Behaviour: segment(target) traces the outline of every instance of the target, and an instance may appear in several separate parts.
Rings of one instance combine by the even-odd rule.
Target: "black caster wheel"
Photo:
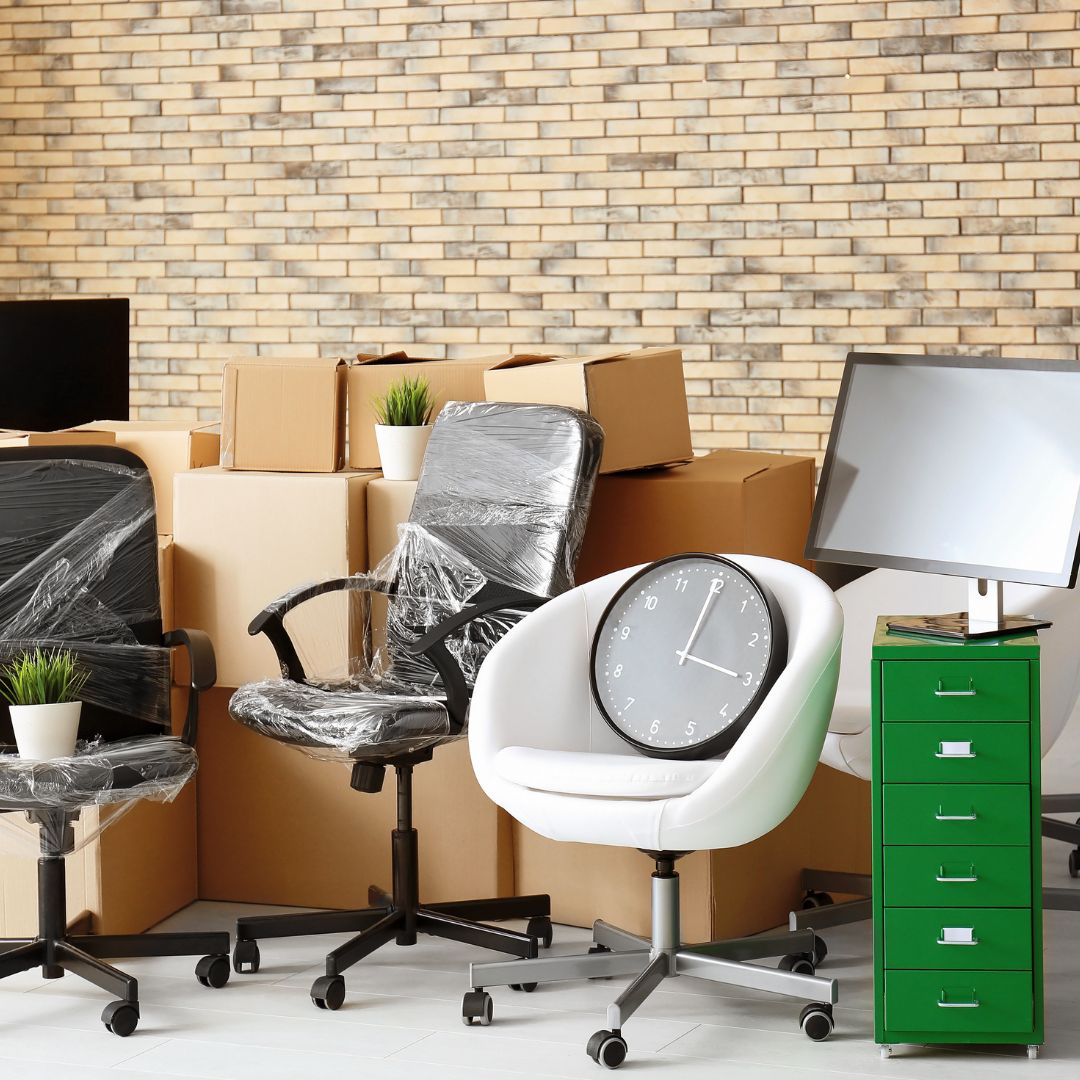
[[[1080,847],[1070,852],[1068,858],[1068,870],[1070,877],[1075,878],[1080,877]]]
[[[551,921],[548,916],[538,916],[529,919],[526,929],[526,934],[536,939],[541,947],[550,949],[553,939],[553,930]]]
[[[823,1041],[831,1035],[834,1029],[834,1023],[831,1004],[825,1003],[811,1003],[803,1008],[800,1014],[799,1021],[800,1028],[812,1041]]]
[[[102,1022],[110,1032],[120,1037],[127,1037],[135,1031],[139,1020],[139,1010],[137,1004],[121,1000],[116,1000],[108,1004],[104,1009],[101,1015]]]
[[[805,895],[801,905],[802,909],[811,909],[830,905],[834,903],[834,899],[829,893],[821,891],[809,890]]]
[[[260,965],[260,953],[257,941],[251,940],[236,940],[233,951],[233,968],[238,973],[258,973]]]
[[[620,1034],[606,1029],[602,1029],[591,1036],[587,1045],[587,1053],[593,1060],[609,1069],[615,1069],[622,1065],[627,1055],[627,1044]]]
[[[333,1011],[340,1009],[345,999],[345,982],[342,976],[322,976],[313,982],[310,993],[313,1002],[318,1008]]]
[[[821,966],[828,954],[828,949],[825,940],[820,937],[815,936],[814,944],[813,957],[815,968]]]
[[[612,951],[609,947],[601,944],[595,944],[588,949],[589,955],[608,953]],[[609,981],[613,976],[594,976],[591,981]]]
[[[478,1021],[481,1026],[487,1026],[492,1022],[493,1014],[493,1002],[490,994],[480,988],[468,992],[464,995],[462,1003],[462,1017],[464,1025],[469,1026]]]
[[[199,960],[196,966],[195,973],[198,980],[202,985],[211,988],[220,988],[225,986],[229,980],[230,974],[230,965],[228,956],[224,954],[206,956]]]
[[[806,953],[789,954],[781,958],[778,966],[779,970],[788,971],[802,975],[814,975],[816,970],[814,955]]]
[[[509,988],[513,991],[532,993],[536,989],[538,984],[534,982],[530,982],[528,983],[523,983],[509,984]]]

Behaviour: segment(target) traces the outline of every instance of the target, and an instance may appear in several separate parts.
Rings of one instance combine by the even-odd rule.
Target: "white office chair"
[[[840,675],[835,705],[821,757],[822,763],[869,782],[871,776],[870,693],[871,646],[878,615],[940,613],[963,610],[967,607],[967,580],[962,578],[877,568],[840,587],[836,593],[844,612],[845,626]],[[1034,613],[1054,622],[1053,628],[1039,632],[1041,647],[1041,732],[1043,757],[1059,737],[1075,709],[1080,689],[1080,590],[1006,584],[1005,611],[1020,614]],[[871,918],[871,899],[857,899],[833,905],[831,892],[871,897],[870,875],[808,869],[803,871],[804,910],[791,913],[790,929],[812,927],[819,929]],[[1044,907],[1080,911],[1080,890],[1045,888]],[[1080,827],[1043,816],[1043,835],[1080,845]],[[1043,814],[1080,812],[1080,795],[1043,795]],[[1070,852],[1070,871],[1075,877],[1079,858]]]
[[[798,803],[810,781],[823,744],[838,677],[843,615],[829,587],[801,567],[774,560],[740,555],[733,558],[775,593],[784,613],[789,635],[788,664],[735,746],[723,759],[687,761],[642,757],[607,726],[590,692],[590,644],[607,602],[637,567],[607,575],[551,600],[508,633],[490,653],[479,673],[472,701],[469,740],[475,773],[489,797],[529,828],[551,839],[638,848],[655,860],[651,942],[597,920],[590,954],[470,965],[471,986],[462,1005],[464,1022],[491,1023],[493,1002],[483,987],[508,984],[526,990],[551,981],[630,975],[637,977],[607,1010],[608,1029],[595,1033],[587,1047],[593,1059],[613,1068],[625,1059],[622,1025],[663,980],[679,974],[788,995],[813,1002],[804,1009],[800,1024],[813,1039],[830,1034],[837,982],[813,975],[826,949],[810,930],[683,947],[680,935],[677,859],[693,850],[733,847],[755,840],[783,821]],[[785,954],[779,970],[744,962]]]

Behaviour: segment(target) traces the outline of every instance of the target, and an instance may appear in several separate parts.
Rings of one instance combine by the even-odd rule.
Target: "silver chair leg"
[[[733,961],[744,961],[797,953],[813,953],[816,936],[811,928],[792,932],[782,931],[717,942],[702,943],[684,946],[682,951],[695,954],[710,956]]]
[[[872,877],[868,874],[807,868],[802,871],[802,889],[809,891],[828,891],[851,894],[858,896],[870,896],[872,889]]]
[[[836,980],[747,964],[679,949],[675,955],[676,973],[728,985],[744,987],[812,1001],[826,1001],[834,1003],[838,1000],[838,984]]]
[[[649,964],[650,952],[646,949],[633,952],[617,952],[564,956],[547,956],[530,959],[470,964],[470,985],[475,988],[512,984],[535,983],[542,984],[559,981],[586,979],[637,974]]]
[[[593,926],[593,940],[595,944],[617,951],[649,949],[651,944],[648,939],[636,936],[603,920],[595,920]]]
[[[822,930],[828,928],[872,919],[872,899],[857,899],[789,912],[789,930],[795,931],[806,929]]]
[[[607,1025],[613,1031],[618,1032],[626,1021],[631,1017],[657,987],[661,983],[671,975],[671,960],[669,954],[659,954],[653,958],[651,962],[607,1009]]]

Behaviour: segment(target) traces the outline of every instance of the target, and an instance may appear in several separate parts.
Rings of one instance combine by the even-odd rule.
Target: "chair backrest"
[[[847,715],[864,712],[869,726],[871,644],[878,615],[935,614],[964,610],[967,605],[967,581],[962,578],[879,568],[841,587],[836,594],[845,614],[846,626],[836,707]],[[1080,634],[1080,591],[1029,585],[1006,584],[1004,597],[1006,612],[1035,615],[1054,621],[1052,628],[1040,632],[1041,715],[1043,754],[1047,752],[1060,735],[1076,710],[1080,688],[1080,650],[1075,646]]]
[[[570,588],[587,521],[604,438],[598,423],[585,413],[558,406],[484,402],[450,402],[439,414],[428,446],[409,521],[391,561],[398,592],[387,616],[387,640],[395,676],[418,685],[430,685],[436,677],[428,662],[403,655],[400,645],[462,606],[487,583],[499,583],[549,598]],[[488,650],[520,617],[510,612],[478,619],[449,642],[470,682]]]
[[[85,690],[80,737],[112,739],[158,732],[169,719],[169,655],[163,647],[157,563],[157,542],[152,483],[144,463],[132,453],[112,447],[0,448],[0,661],[35,647],[71,649],[91,674]],[[0,741],[12,741],[7,705],[0,708]]]

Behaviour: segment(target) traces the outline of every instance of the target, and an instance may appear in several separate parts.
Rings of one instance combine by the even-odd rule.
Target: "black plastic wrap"
[[[238,689],[230,705],[232,716],[249,727],[321,758],[376,759],[419,750],[460,737],[445,707],[439,677],[426,657],[408,654],[405,646],[468,605],[490,584],[500,584],[546,598],[571,588],[602,448],[601,430],[588,415],[560,407],[481,402],[448,404],[439,415],[427,451],[409,522],[399,527],[399,543],[374,571],[355,579],[365,589],[308,602],[327,605],[322,634],[300,636],[284,619],[308,678],[307,684],[272,679]],[[487,652],[523,614],[512,610],[480,616],[448,637],[447,646],[471,686]],[[320,658],[345,652],[353,659],[347,671],[322,672]],[[373,635],[372,612],[380,608],[380,594],[386,623]],[[328,615],[334,601],[345,614]]]

